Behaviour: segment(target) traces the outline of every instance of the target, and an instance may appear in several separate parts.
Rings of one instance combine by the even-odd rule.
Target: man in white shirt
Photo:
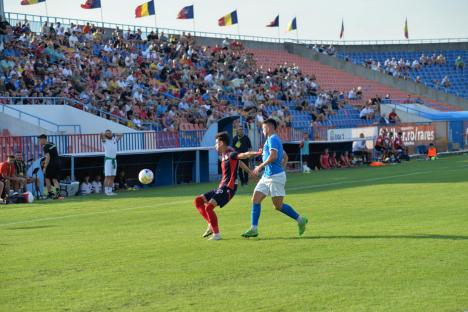
[[[104,185],[104,190],[105,194],[109,196],[116,195],[113,191],[114,180],[116,175],[117,169],[117,162],[116,158],[117,150],[117,145],[118,141],[122,138],[123,134],[113,134],[111,130],[107,130],[101,134],[101,139],[105,154],[104,163],[104,172],[105,176]]]
[[[352,150],[353,156],[361,158],[363,163],[368,163],[370,159],[370,153],[366,145],[366,141],[363,139],[365,138],[364,133],[360,133],[360,140],[356,141],[353,142],[352,146]]]
[[[101,176],[99,175],[97,175],[95,179],[92,183],[92,187],[93,193],[99,194],[103,192],[102,191],[103,186],[101,180]]]
[[[89,176],[85,176],[83,181],[80,186],[80,194],[83,195],[88,195],[92,193],[92,185],[89,180],[90,178]]]
[[[361,110],[360,115],[360,119],[366,119],[368,120],[373,119],[374,115],[374,110],[368,105],[367,105]]]

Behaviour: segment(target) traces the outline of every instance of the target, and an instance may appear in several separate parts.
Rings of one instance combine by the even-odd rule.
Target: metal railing
[[[71,128],[74,134],[81,134],[81,126],[76,124],[69,125],[65,124],[64,125],[55,123],[50,121],[34,115],[6,105],[0,105],[1,109],[1,112],[15,118],[17,118],[22,121],[26,121],[36,126],[60,133],[61,132],[65,132],[67,128],[69,129]],[[52,128],[49,127],[52,126]]]
[[[194,131],[166,132],[146,132],[124,133],[122,138],[118,143],[118,152],[133,152],[150,151],[173,148],[183,148],[200,147],[206,130],[196,130]],[[57,147],[59,155],[75,155],[95,153],[103,153],[100,134],[75,134],[73,135],[48,135],[48,141],[53,142]],[[8,155],[20,151],[23,155],[23,159],[39,159],[42,155],[42,149],[36,136],[0,136],[0,161],[5,160]]]
[[[64,26],[69,26],[73,23],[74,24],[82,25],[86,23],[94,24],[100,27],[111,29],[116,29],[117,27],[122,30],[130,29],[132,31],[141,30],[144,35],[148,34],[152,31],[156,31],[163,32],[170,35],[181,35],[184,33],[189,33],[197,37],[217,38],[222,39],[226,38],[247,41],[254,41],[276,43],[283,43],[290,42],[307,45],[334,45],[338,46],[355,45],[382,45],[405,44],[443,43],[451,43],[468,42],[468,38],[445,38],[423,39],[397,40],[329,40],[307,39],[279,38],[260,36],[230,34],[210,32],[206,32],[155,27],[102,22],[101,21],[83,20],[71,18],[59,17],[50,17],[11,12],[5,12],[5,17],[13,26],[18,22],[22,22],[26,19],[29,21],[32,31],[39,32],[43,23],[47,21],[54,24],[59,22]]]

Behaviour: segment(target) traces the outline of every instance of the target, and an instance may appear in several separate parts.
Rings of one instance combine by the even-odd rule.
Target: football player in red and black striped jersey
[[[229,146],[229,135],[225,132],[221,132],[216,135],[216,143],[215,147],[221,156],[221,161],[222,177],[220,182],[218,188],[198,196],[195,198],[194,203],[197,209],[208,224],[208,228],[203,235],[203,237],[211,236],[210,240],[217,240],[221,239],[219,230],[217,217],[214,211],[216,206],[224,207],[234,196],[237,189],[237,179],[239,166],[251,175],[251,170],[242,162],[239,160],[255,157],[261,155],[257,152],[251,152],[239,153]]]

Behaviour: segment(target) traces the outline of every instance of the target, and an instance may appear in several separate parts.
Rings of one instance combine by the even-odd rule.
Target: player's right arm
[[[259,151],[251,151],[242,153],[238,153],[237,155],[237,159],[241,160],[243,159],[247,159],[259,156],[261,156],[261,152],[262,153],[259,149]]]

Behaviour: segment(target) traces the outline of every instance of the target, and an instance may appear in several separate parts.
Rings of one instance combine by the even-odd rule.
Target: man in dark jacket
[[[237,134],[233,139],[233,143],[232,145],[236,152],[240,153],[244,153],[250,151],[251,147],[252,148],[250,139],[245,135],[242,127],[237,128]],[[242,186],[248,184],[248,173],[243,170],[239,167],[239,176],[241,183]],[[243,161],[248,167],[249,163],[248,165],[249,160],[248,159],[244,159],[240,161]]]

